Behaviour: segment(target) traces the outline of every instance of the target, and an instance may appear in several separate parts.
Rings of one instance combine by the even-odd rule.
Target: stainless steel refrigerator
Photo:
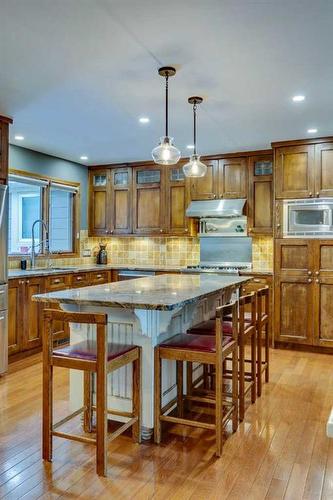
[[[8,285],[7,283],[8,279],[7,264],[8,254],[8,245],[7,241],[8,235],[8,186],[2,185],[0,183],[0,375],[7,371],[8,363]]]

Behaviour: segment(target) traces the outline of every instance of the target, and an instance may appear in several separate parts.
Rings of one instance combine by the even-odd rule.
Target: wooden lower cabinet
[[[313,345],[313,285],[308,278],[302,277],[279,277],[275,279],[275,292],[274,296],[275,304],[275,340],[278,341]]]
[[[17,353],[21,350],[22,346],[22,330],[23,326],[22,303],[22,294],[21,290],[22,286],[22,280],[15,279],[9,281],[8,290],[8,308],[9,312],[8,317],[8,352],[9,356]]]
[[[71,287],[74,288],[85,286],[107,283],[112,280],[112,271],[106,270],[59,275],[52,275],[40,277],[32,277],[28,279],[10,279],[8,287],[9,318],[8,327],[8,351],[10,360],[14,360],[19,356],[35,352],[42,347],[43,311],[45,305],[32,301],[32,296],[36,294],[64,290]],[[62,342],[69,337],[68,331],[65,331],[63,322],[54,322],[53,331],[55,340]],[[59,304],[55,303],[48,306],[55,309],[59,308]]]
[[[275,292],[274,297],[275,311],[274,320],[275,340],[279,342],[309,345],[323,347],[333,347],[333,240],[285,239],[275,241]]]
[[[44,282],[44,278],[37,277],[37,278],[9,280],[9,311],[8,346],[9,356],[22,352],[32,350],[41,347],[42,343],[42,326],[43,328],[42,317],[43,305],[34,302],[30,299],[33,295],[45,292]]]

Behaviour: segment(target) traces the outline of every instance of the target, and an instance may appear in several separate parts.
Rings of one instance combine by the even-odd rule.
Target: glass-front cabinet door
[[[106,236],[111,234],[110,200],[111,193],[110,174],[109,169],[94,169],[90,171],[89,215],[89,236]]]
[[[111,217],[112,221],[111,234],[128,234],[132,232],[132,219],[131,215],[132,209],[132,198],[131,194],[132,182],[132,169],[128,167],[123,167],[117,168],[111,170],[112,187],[111,198]]]

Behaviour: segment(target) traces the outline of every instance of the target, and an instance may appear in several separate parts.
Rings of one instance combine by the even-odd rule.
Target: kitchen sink
[[[35,272],[48,274],[54,272],[62,272],[71,271],[75,271],[78,269],[75,267],[54,267],[50,268],[31,268],[26,270],[29,272]]]

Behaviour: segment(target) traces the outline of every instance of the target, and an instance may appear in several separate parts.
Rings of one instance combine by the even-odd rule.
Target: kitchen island
[[[180,332],[184,332],[192,326],[213,316],[216,307],[229,301],[233,294],[237,294],[240,286],[249,281],[250,277],[205,274],[185,275],[174,275],[170,274],[136,279],[44,294],[34,295],[33,300],[52,305],[58,303],[62,309],[69,311],[103,312],[108,314],[108,336],[110,342],[140,345],[142,349],[142,426],[143,438],[149,438],[153,430],[154,386],[154,347],[162,341]],[[108,383],[108,404],[110,408],[122,411],[131,411],[131,367],[127,366],[110,375]],[[163,365],[163,404],[166,404],[176,396],[176,374],[173,362],[167,361]],[[73,411],[82,405],[82,373],[72,370],[70,378],[70,397]],[[72,325],[70,330],[71,344],[95,336],[95,329],[93,325]],[[200,365],[195,365],[193,370],[201,370]]]

